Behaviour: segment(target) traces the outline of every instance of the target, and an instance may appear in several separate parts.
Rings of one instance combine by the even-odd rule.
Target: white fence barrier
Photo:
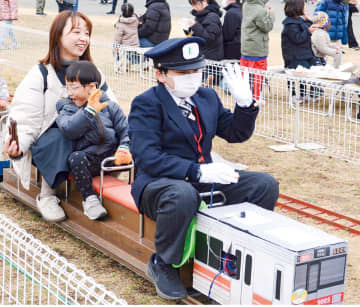
[[[54,305],[90,304],[103,305],[118,304],[125,305],[126,301],[118,298],[113,292],[108,291],[101,285],[96,283],[93,279],[89,277],[82,271],[78,270],[75,266],[43,244],[4,216],[0,214],[0,289],[1,305],[9,304]]]
[[[271,139],[293,145],[294,147],[306,149],[311,148],[319,148],[315,151],[357,163],[360,163],[360,89],[354,86],[344,85],[340,82],[333,82],[310,78],[302,78],[290,76],[283,72],[265,71],[254,71],[250,72],[256,77],[252,81],[259,90],[258,94],[264,103],[258,116],[255,133]],[[143,56],[146,49],[120,46],[114,49],[111,43],[92,42],[92,54],[97,65],[105,75],[108,83],[115,93],[124,111],[128,112],[133,98],[156,84],[155,73],[151,60],[147,59]],[[0,50],[0,58],[6,58],[8,67],[18,69],[23,74],[42,57],[47,53],[47,47],[48,33],[19,27],[14,28],[21,49]],[[226,62],[218,62],[208,61],[204,75],[203,86],[214,87],[226,107],[233,108],[234,102],[227,90],[221,76],[221,70]]]

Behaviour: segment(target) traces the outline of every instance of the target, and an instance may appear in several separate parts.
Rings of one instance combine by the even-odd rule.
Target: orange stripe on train
[[[207,268],[197,263],[194,263],[194,273],[199,275],[201,277],[206,279],[211,282],[216,274],[217,273],[215,273],[211,271]],[[220,276],[217,277],[214,283],[215,284],[220,287],[227,291],[230,291],[231,284],[229,280],[220,275]]]

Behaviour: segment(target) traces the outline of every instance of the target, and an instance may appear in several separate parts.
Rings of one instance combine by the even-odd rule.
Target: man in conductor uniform
[[[147,274],[155,284],[158,295],[166,299],[181,299],[187,296],[186,290],[179,278],[178,271],[171,265],[180,263],[183,254],[186,231],[200,204],[199,192],[214,190],[220,190],[225,194],[228,205],[247,201],[272,211],[278,198],[278,184],[273,177],[265,173],[237,171],[226,164],[213,163],[210,155],[213,139],[216,135],[231,143],[247,141],[253,133],[258,112],[258,107],[253,99],[248,80],[248,71],[242,77],[239,66],[228,66],[223,73],[236,103],[234,112],[224,108],[214,89],[201,88],[202,70],[206,63],[200,50],[205,41],[200,37],[173,38],[162,42],[147,52],[145,56],[153,58],[158,84],[133,100],[129,117],[129,133],[131,140],[131,148],[137,172],[132,188],[132,194],[140,211],[150,218],[156,221],[155,243],[156,253],[152,255],[147,267]]]

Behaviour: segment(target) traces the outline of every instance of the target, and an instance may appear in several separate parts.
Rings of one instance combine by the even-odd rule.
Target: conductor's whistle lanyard
[[[194,138],[196,142],[197,146],[197,149],[200,155],[199,160],[200,164],[201,163],[205,162],[204,155],[203,157],[201,143],[203,136],[202,129],[201,127],[199,114],[196,106],[193,106],[195,114],[198,127],[199,131],[199,136],[198,138],[195,132],[194,134]]]

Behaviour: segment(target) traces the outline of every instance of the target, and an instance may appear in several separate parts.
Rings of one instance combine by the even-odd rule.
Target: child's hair
[[[129,17],[133,16],[134,12],[134,8],[132,4],[125,2],[126,3],[122,4],[121,9],[122,13],[122,17],[128,18]]]
[[[80,60],[82,61],[77,61],[73,63],[67,68],[65,76],[65,80],[69,82],[73,82],[78,81],[84,86],[93,83],[97,83],[95,84],[100,85],[101,81],[101,75],[100,73],[94,64],[90,62],[85,60]]]
[[[313,23],[319,25],[320,28],[327,30],[330,28],[330,24],[328,16],[325,12],[320,11],[315,13],[312,19]]]
[[[304,13],[304,8],[305,4],[304,0],[286,0],[284,8],[285,15],[288,17],[295,17],[295,18],[303,15]]]
[[[188,0],[188,1],[190,5],[194,5],[199,2],[204,2],[204,0]],[[214,3],[218,6],[220,5],[215,1],[217,0],[207,0],[207,3],[210,4]]]

